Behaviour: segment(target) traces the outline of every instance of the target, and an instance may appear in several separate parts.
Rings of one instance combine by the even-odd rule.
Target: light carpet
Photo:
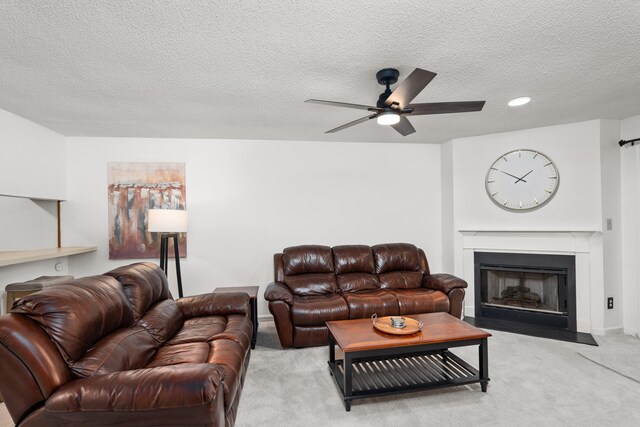
[[[596,337],[600,347],[588,347],[583,345],[493,331],[489,343],[489,375],[491,379],[487,393],[481,393],[479,385],[475,385],[354,401],[351,412],[346,412],[340,396],[327,367],[328,352],[326,347],[280,350],[273,322],[263,321],[260,325],[257,347],[253,352],[241,398],[236,425],[241,426],[424,426],[436,425],[441,426],[599,426],[603,425],[640,426],[640,385],[633,377],[640,369],[640,339],[625,335]],[[452,350],[477,368],[477,348],[461,348]],[[3,403],[0,407],[0,426],[11,426],[11,422]],[[631,367],[621,374],[614,371],[622,369],[618,365]]]

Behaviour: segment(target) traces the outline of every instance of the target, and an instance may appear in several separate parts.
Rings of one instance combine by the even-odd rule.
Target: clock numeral
[[[498,171],[498,169],[493,167],[489,168],[492,170]]]
[[[508,162],[508,159],[507,158],[503,156],[502,159],[506,162]]]
[[[548,179],[557,179],[557,177],[555,176],[550,176],[552,177],[548,177]]]
[[[487,181],[487,183],[492,183],[496,182],[493,180],[489,180],[491,181]]]
[[[553,193],[549,190],[547,189],[543,190],[549,194]]]
[[[508,199],[504,201],[503,205],[505,205],[506,206],[508,202]]]
[[[520,200],[519,205],[519,207],[522,208],[523,204]]]
[[[535,156],[534,154],[533,159],[534,159],[540,154],[537,152],[535,152]]]
[[[544,167],[551,165],[552,165],[552,162],[549,162],[545,164]]]
[[[491,194],[492,197],[497,195],[499,192],[494,192],[496,193]]]

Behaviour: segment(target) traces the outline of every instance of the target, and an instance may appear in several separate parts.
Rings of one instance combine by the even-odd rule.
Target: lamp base
[[[160,260],[160,266],[163,271],[168,278],[169,238],[173,239],[175,263],[176,263],[176,269],[178,289],[179,298],[183,298],[183,293],[181,277],[180,261],[178,239],[178,233],[161,233]]]

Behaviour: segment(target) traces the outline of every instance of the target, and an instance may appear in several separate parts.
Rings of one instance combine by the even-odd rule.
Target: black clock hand
[[[499,171],[507,175],[517,179],[518,180],[522,180],[523,182],[527,182],[526,181],[516,176],[501,170]],[[516,183],[518,182],[517,180]]]
[[[520,181],[527,182],[523,179],[531,173],[534,171],[532,170],[531,170],[520,178],[518,178],[515,182],[516,184],[519,180]]]

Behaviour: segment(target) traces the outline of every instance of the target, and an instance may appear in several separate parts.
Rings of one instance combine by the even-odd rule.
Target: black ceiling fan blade
[[[485,101],[466,101],[464,102],[451,102],[431,103],[411,104],[406,107],[412,109],[413,111],[406,114],[413,115],[429,115],[436,114],[457,113],[481,111],[485,104]]]
[[[406,136],[415,132],[417,131],[415,129],[407,118],[401,115],[400,120],[397,124],[391,125],[393,128],[403,136]]]
[[[334,133],[358,124],[363,123],[377,116],[374,113],[373,115],[367,116],[353,121],[325,132],[326,133]]]
[[[393,104],[398,104],[400,109],[404,108],[430,83],[437,74],[429,71],[417,68],[392,92],[385,102],[385,106],[390,106]]]
[[[359,104],[347,103],[330,101],[314,99],[309,99],[304,102],[307,103],[311,103],[323,105],[333,106],[363,110],[376,111],[381,109],[375,107]]]

